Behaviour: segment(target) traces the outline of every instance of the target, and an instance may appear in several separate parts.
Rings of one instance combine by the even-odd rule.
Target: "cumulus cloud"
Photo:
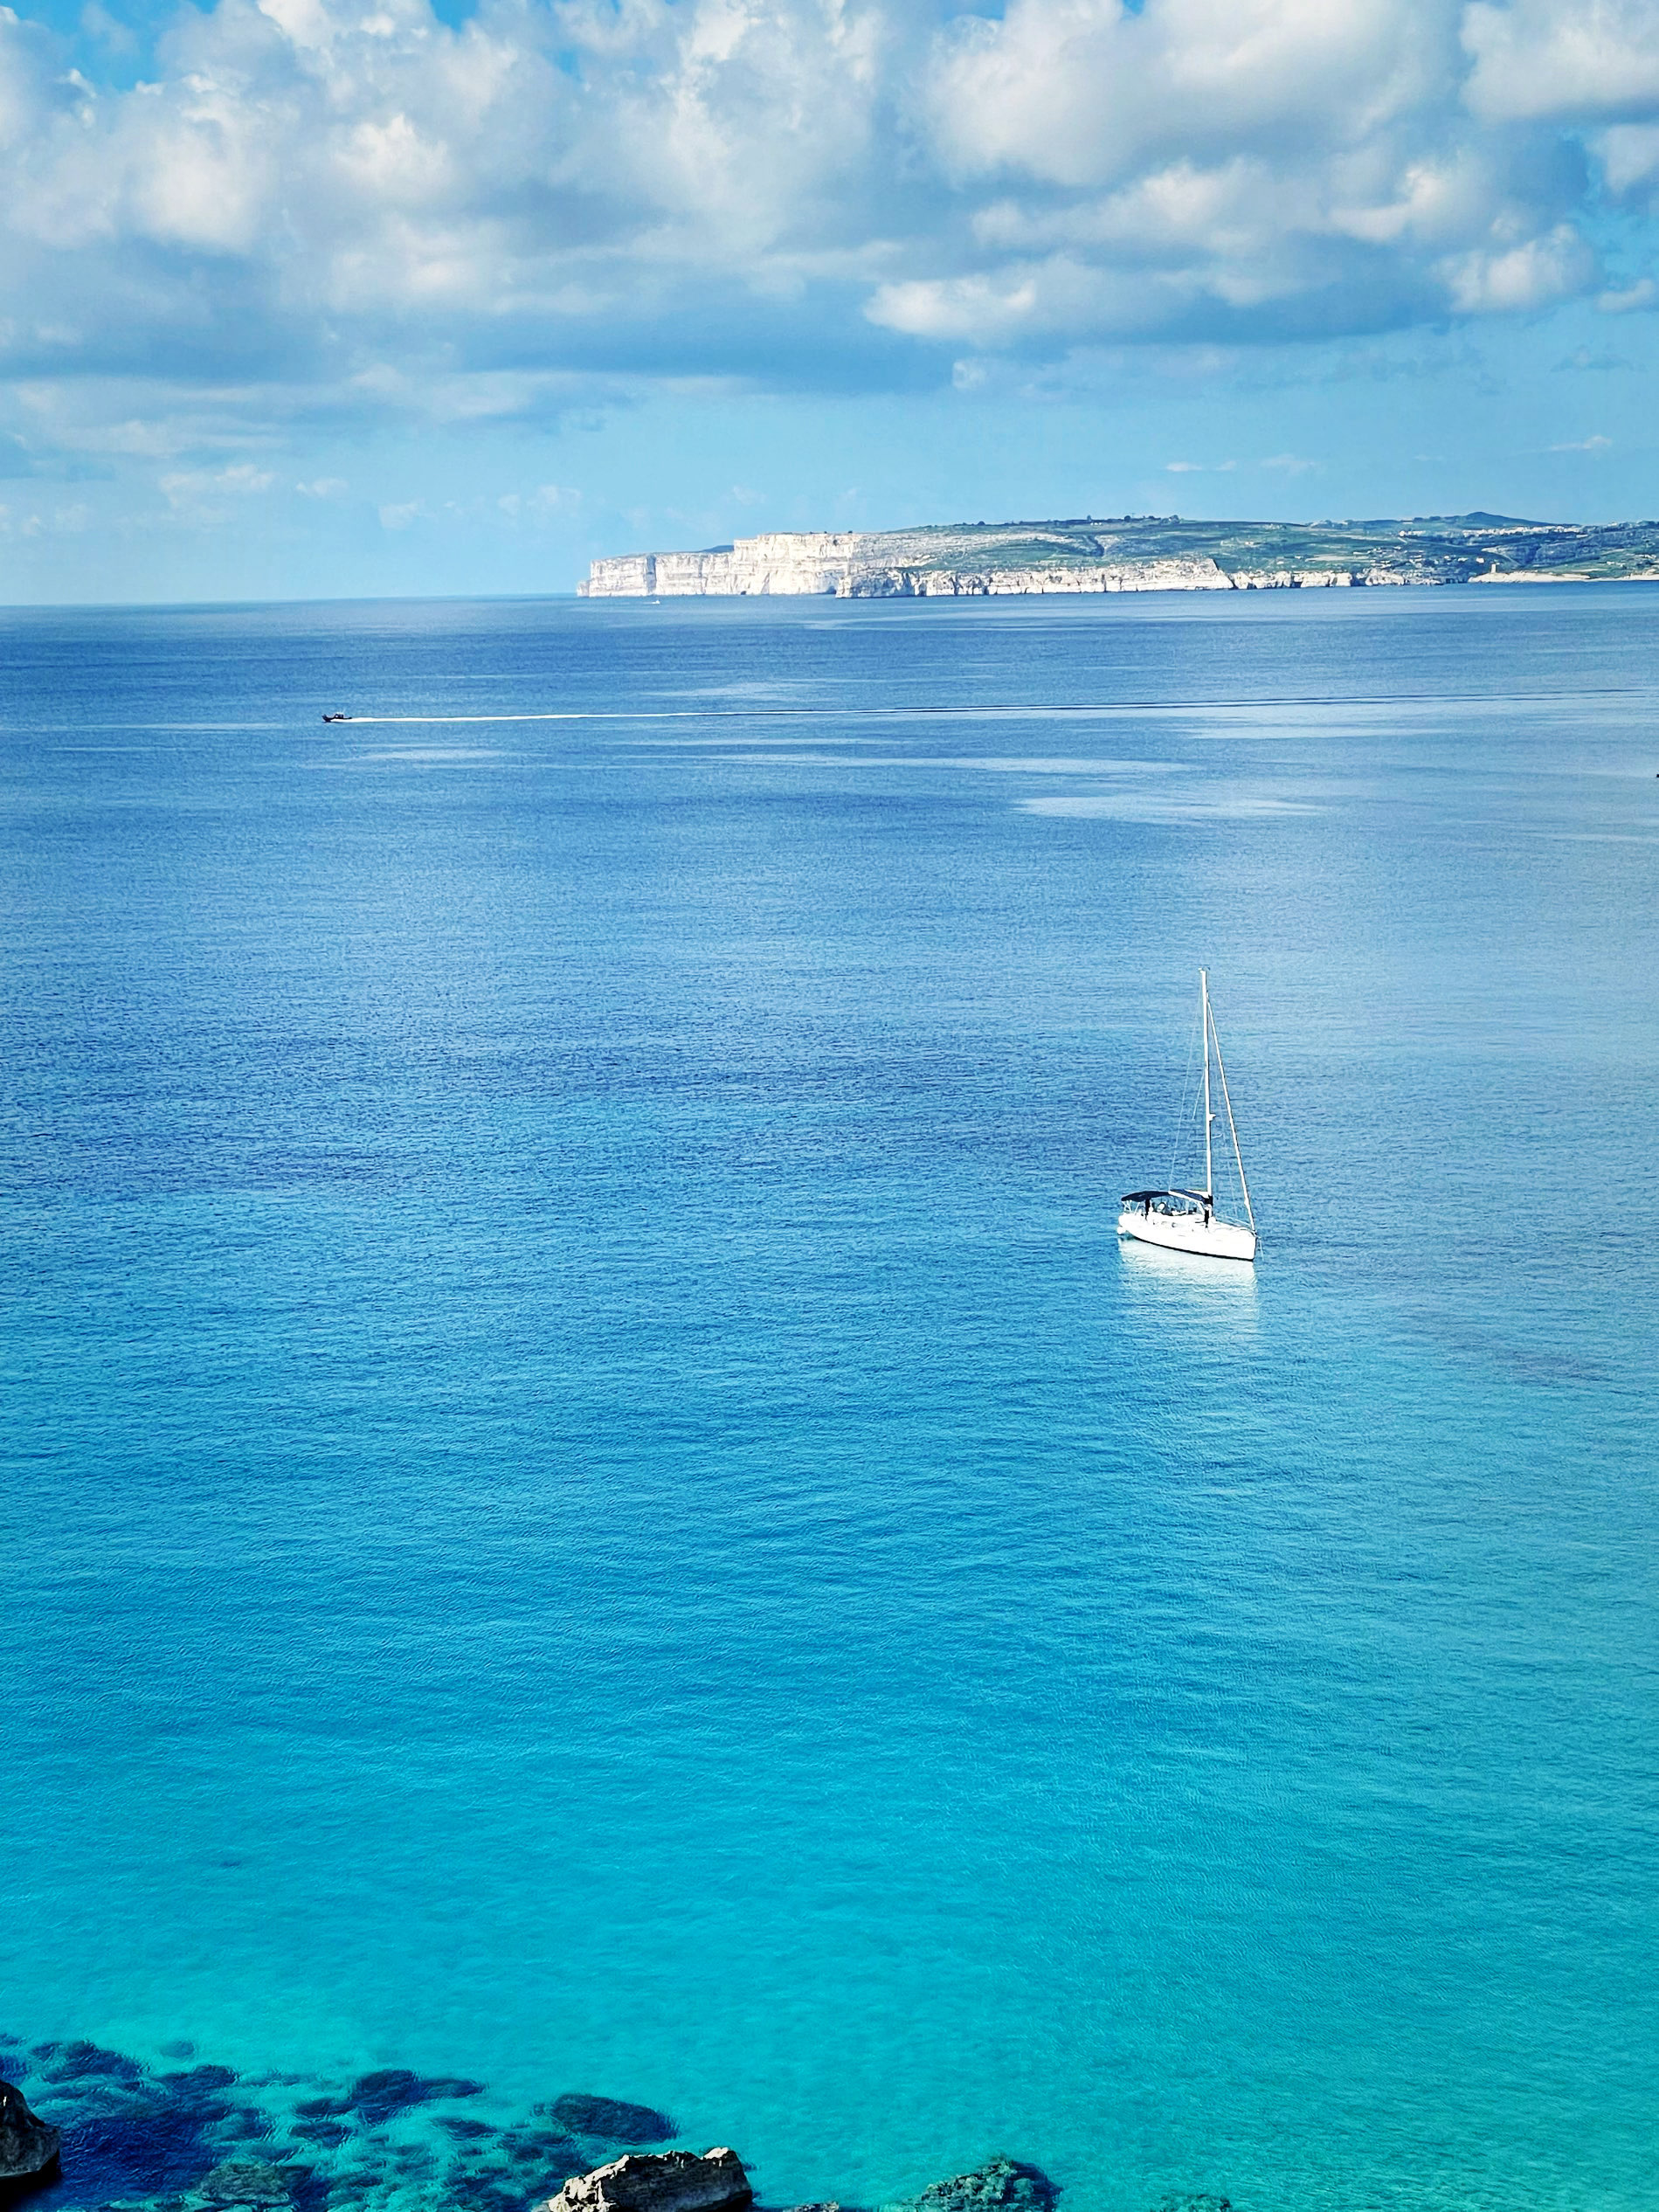
[[[1462,36],[1476,64],[1469,86],[1469,103],[1476,114],[1505,120],[1552,118],[1581,123],[1590,119],[1642,116],[1659,103],[1659,14],[1649,0],[1515,0],[1504,5],[1477,0],[1467,9]]]
[[[1562,224],[1544,237],[1532,237],[1517,244],[1451,257],[1441,266],[1453,307],[1466,314],[1513,313],[1553,304],[1586,288],[1595,271],[1594,256],[1571,225]]]
[[[1659,305],[1659,287],[1652,277],[1643,277],[1627,287],[1609,290],[1600,294],[1595,304],[1601,312],[1611,314],[1621,314],[1648,310]]]
[[[274,422],[403,416],[448,423],[549,417],[670,378],[684,389],[978,380],[999,353],[1040,362],[1100,344],[1227,345],[1352,336],[1466,318],[1537,314],[1582,295],[1613,311],[1650,303],[1651,280],[1601,266],[1597,210],[1622,197],[1639,226],[1659,174],[1659,10],[1642,0],[487,0],[457,29],[420,0],[220,0],[177,8],[143,81],[121,90],[72,72],[45,31],[0,8],[0,141],[10,182],[0,206],[0,373],[68,450],[225,453]],[[183,482],[180,500],[235,495],[234,484]]]
[[[1160,0],[1135,14],[1103,0],[1013,0],[999,20],[965,15],[944,34],[927,93],[935,136],[945,159],[964,175],[1012,171],[1069,188],[1109,187],[1184,162],[1203,173],[1242,153],[1273,148],[1289,167],[1362,143],[1432,97],[1446,69],[1451,24],[1445,8],[1388,0],[1346,0],[1339,9],[1319,0]]]

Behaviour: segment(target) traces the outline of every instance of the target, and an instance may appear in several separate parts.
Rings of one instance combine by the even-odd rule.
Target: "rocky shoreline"
[[[559,2094],[521,2116],[484,2118],[486,2085],[472,2079],[384,2068],[342,2083],[293,2074],[246,2075],[201,2060],[188,2043],[169,2047],[176,2064],[164,2070],[86,2041],[35,2043],[0,2033],[0,2207],[35,2212],[749,2212],[756,2195],[741,2158],[732,2148],[646,2150],[678,2134],[671,2118],[646,2105],[585,2092]],[[1001,2156],[932,2186],[882,2212],[1054,2212],[1059,2188],[1036,2165]],[[1199,2195],[1166,2199],[1148,2212],[1230,2212],[1225,2198]],[[827,2204],[788,2208],[788,2212],[857,2212],[857,2207]]]

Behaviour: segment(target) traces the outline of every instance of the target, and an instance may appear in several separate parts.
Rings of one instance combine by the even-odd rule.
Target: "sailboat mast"
[[[1210,1041],[1211,1020],[1207,994],[1207,971],[1200,969],[1201,1019],[1204,1060],[1204,1130],[1206,1158],[1205,1197],[1207,1201],[1213,1201],[1213,1185],[1212,1134],[1213,1121],[1210,1069]]]
[[[1215,1040],[1216,1062],[1246,1213],[1253,1234],[1255,1230],[1254,1213],[1243,1166],[1241,1155],[1225,1069],[1217,1033]]]

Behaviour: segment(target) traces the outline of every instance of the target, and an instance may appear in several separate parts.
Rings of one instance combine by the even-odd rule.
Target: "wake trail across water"
[[[1316,695],[1181,701],[1128,700],[1106,702],[922,704],[870,708],[764,705],[672,709],[544,710],[455,715],[356,715],[346,718],[348,727],[580,722],[627,722],[741,720],[889,721],[925,717],[979,719],[1003,717],[1072,718],[1132,714],[1188,715],[1220,711],[1258,712],[1275,709],[1361,709],[1372,707],[1523,704],[1572,698],[1635,696],[1639,687],[1605,687],[1563,691],[1459,695],[1407,694],[1348,699]]]

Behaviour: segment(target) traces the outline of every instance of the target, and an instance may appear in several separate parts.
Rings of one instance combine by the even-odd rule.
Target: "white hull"
[[[1120,1213],[1117,1227],[1120,1236],[1192,1255],[1254,1262],[1256,1251],[1256,1236],[1251,1229],[1212,1217],[1206,1221],[1199,1213],[1147,1213],[1135,1208]]]

